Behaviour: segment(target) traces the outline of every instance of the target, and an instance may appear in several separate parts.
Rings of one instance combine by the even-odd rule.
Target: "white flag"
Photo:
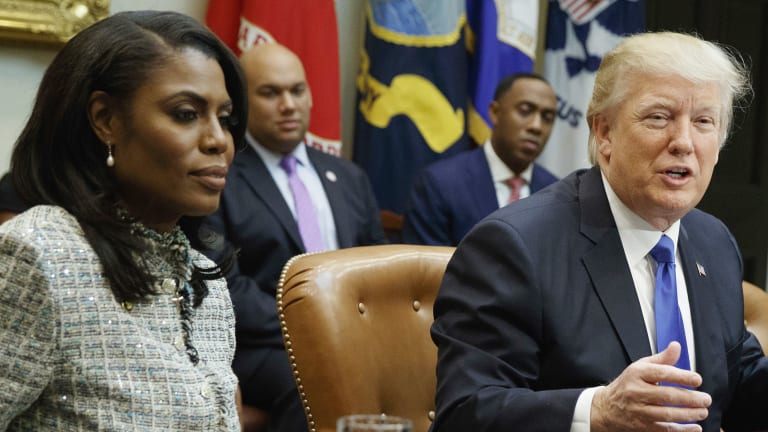
[[[594,83],[595,74],[603,55],[617,45],[623,36],[644,30],[644,2],[640,0],[550,0],[547,24],[547,37],[544,64],[544,75],[554,88],[558,98],[558,117],[547,145],[537,162],[562,178],[576,169],[588,167],[587,144],[589,131],[585,116]]]

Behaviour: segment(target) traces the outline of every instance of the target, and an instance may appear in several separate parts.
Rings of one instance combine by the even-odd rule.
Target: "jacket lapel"
[[[255,150],[248,146],[241,152],[237,153],[233,163],[237,166],[238,175],[242,176],[246,184],[250,186],[258,197],[284,228],[292,240],[300,250],[304,249],[297,224],[283,196],[279,190],[266,166]]]
[[[648,337],[635,287],[625,256],[617,228],[611,212],[602,182],[599,168],[592,168],[580,177],[579,189],[581,217],[581,233],[595,243],[594,248],[584,255],[583,262],[592,280],[594,289],[604,308],[630,361],[634,361],[651,354]],[[635,300],[627,302],[628,298]]]
[[[351,230],[343,228],[351,226],[351,219],[344,198],[344,192],[341,183],[342,179],[332,163],[328,163],[328,161],[319,151],[307,146],[307,154],[319,177],[326,194],[332,213],[336,230],[338,243],[340,248],[350,247],[354,245],[354,241]]]
[[[705,275],[709,263],[703,262],[696,254],[697,247],[688,235],[683,221],[681,225],[678,243],[688,293],[695,344],[696,362],[696,369],[703,379],[702,391],[717,385],[716,381],[722,377],[722,371],[728,371],[728,365],[721,349],[715,349],[721,346],[723,336],[719,318],[721,314],[717,309],[718,303],[714,295],[713,281]]]
[[[475,214],[474,220],[479,220],[483,218],[499,208],[495,188],[488,161],[485,155],[483,147],[471,151],[469,162],[471,163],[466,164],[466,171],[465,178],[469,184],[468,191],[475,201],[475,205],[472,207]],[[484,145],[490,145],[489,141]]]

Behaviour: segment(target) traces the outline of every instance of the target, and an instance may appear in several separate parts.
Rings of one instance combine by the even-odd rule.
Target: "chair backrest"
[[[414,424],[414,432],[427,432],[434,414],[437,350],[430,337],[429,329],[433,320],[433,304],[447,264],[455,248],[449,247],[405,245],[381,245],[359,247],[298,256],[290,260],[283,269],[278,288],[277,298],[284,339],[311,431],[334,431],[337,417],[352,414],[385,414],[410,418]]]
[[[744,300],[744,317],[746,326],[756,337],[762,346],[764,353],[768,352],[768,293],[761,288],[744,280],[742,284]]]

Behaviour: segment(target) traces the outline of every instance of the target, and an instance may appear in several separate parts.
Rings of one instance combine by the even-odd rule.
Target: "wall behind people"
[[[0,106],[0,174],[9,168],[11,149],[23,126],[31,109],[37,88],[45,69],[57,53],[57,48],[34,45],[24,46],[0,40],[0,98],[3,102]],[[346,156],[350,156],[355,97],[355,79],[362,37],[364,3],[356,0],[336,0],[340,54],[342,117],[342,139],[344,143],[349,143],[344,150]],[[127,10],[148,9],[157,9],[178,11],[204,21],[208,0],[110,0],[110,13]]]
[[[0,173],[8,170],[12,148],[24,125],[31,110],[38,86],[45,70],[58,51],[58,47],[19,44],[2,40],[0,44],[0,100],[4,101],[0,105]],[[160,9],[177,11],[201,19],[204,15],[208,0],[110,0],[110,14],[126,10],[149,9]]]

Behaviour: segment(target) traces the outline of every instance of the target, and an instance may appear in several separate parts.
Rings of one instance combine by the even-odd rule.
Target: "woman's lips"
[[[226,177],[227,171],[226,167],[213,166],[211,167],[207,167],[203,169],[191,172],[191,175],[194,177],[205,186],[213,190],[222,191],[226,183]]]

